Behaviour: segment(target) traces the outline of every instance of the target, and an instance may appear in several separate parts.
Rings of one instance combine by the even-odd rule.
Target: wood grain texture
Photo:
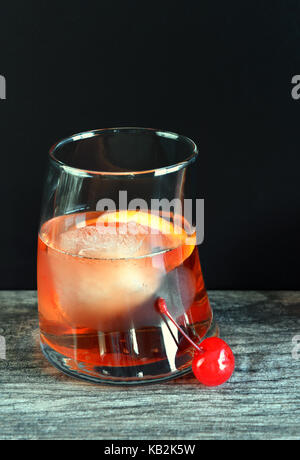
[[[271,439],[300,439],[300,361],[292,357],[293,337],[300,334],[300,292],[253,292],[211,291],[209,295],[223,338],[229,342],[236,356],[236,371],[230,382],[219,388],[204,388],[190,376],[160,384],[127,388],[92,385],[66,377],[47,363],[39,349],[36,293],[27,291],[9,292],[3,290],[0,294],[0,335],[6,338],[7,360],[0,360],[0,439],[87,439],[132,440]]]

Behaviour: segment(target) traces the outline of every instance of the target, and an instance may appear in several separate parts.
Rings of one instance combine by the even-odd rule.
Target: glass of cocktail
[[[38,243],[38,293],[41,345],[44,354],[51,363],[69,375],[97,383],[128,384],[146,383],[178,377],[190,371],[194,351],[189,342],[156,308],[158,298],[166,299],[170,311],[187,335],[196,343],[215,333],[211,310],[202,275],[197,246],[197,231],[190,212],[185,213],[184,187],[187,169],[197,158],[197,147],[189,138],[172,133],[142,128],[114,128],[81,133],[59,142],[50,151],[48,175],[44,195]]]

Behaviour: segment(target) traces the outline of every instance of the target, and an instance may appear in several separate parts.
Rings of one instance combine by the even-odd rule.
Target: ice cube
[[[135,310],[155,294],[161,282],[164,266],[158,267],[153,264],[152,257],[136,257],[144,252],[143,243],[143,238],[139,235],[102,234],[97,227],[84,227],[63,232],[60,236],[58,246],[61,251],[50,250],[48,255],[59,306],[67,319],[74,327],[86,327],[98,329],[103,331],[114,330],[121,330],[124,326],[128,327]]]
[[[144,255],[141,252],[145,236],[141,234],[136,235],[128,233],[123,234],[112,227],[111,228],[107,228],[100,226],[88,226],[67,231],[62,233],[59,237],[58,243],[59,249],[70,254],[101,259],[118,259],[138,256],[139,255]]]

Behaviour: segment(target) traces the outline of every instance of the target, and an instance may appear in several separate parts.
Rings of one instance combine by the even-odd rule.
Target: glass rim
[[[50,148],[49,153],[50,159],[56,164],[68,172],[75,175],[92,176],[117,176],[128,177],[144,175],[161,176],[178,171],[185,168],[196,160],[198,154],[198,150],[197,146],[193,140],[186,136],[169,131],[151,128],[139,127],[115,127],[113,128],[104,128],[81,132],[67,137],[57,142]],[[190,155],[183,160],[179,162],[158,168],[136,171],[122,171],[118,172],[83,169],[68,165],[64,162],[58,159],[55,155],[56,152],[65,145],[69,143],[91,138],[95,137],[110,131],[116,134],[121,131],[132,131],[140,131],[151,132],[156,135],[175,141],[181,140],[185,142],[190,149]]]

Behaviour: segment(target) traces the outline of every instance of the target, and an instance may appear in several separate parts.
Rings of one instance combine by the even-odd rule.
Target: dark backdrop
[[[191,179],[199,197],[205,198],[205,242],[199,247],[205,277],[208,288],[275,289],[299,289],[300,171],[299,140],[300,102],[291,98],[291,76],[300,73],[300,0],[187,1],[77,0],[68,1],[14,0],[0,5],[0,73],[7,79],[7,100],[0,101],[1,207],[1,227],[0,288],[34,288],[37,231],[42,187],[48,149],[56,140],[79,131],[102,127],[136,125],[166,129],[190,136],[199,144],[200,155]]]

